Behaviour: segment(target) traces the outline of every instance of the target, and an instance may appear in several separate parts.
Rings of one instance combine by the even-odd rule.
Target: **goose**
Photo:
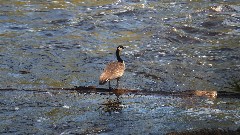
[[[101,75],[100,74],[99,83],[100,85],[104,85],[107,82],[109,82],[109,89],[112,89],[110,85],[110,81],[116,79],[117,81],[117,89],[119,84],[119,79],[121,78],[124,73],[125,68],[125,64],[123,60],[121,59],[120,54],[120,52],[125,48],[121,45],[119,45],[116,50],[116,55],[117,61],[108,63],[105,68]]]

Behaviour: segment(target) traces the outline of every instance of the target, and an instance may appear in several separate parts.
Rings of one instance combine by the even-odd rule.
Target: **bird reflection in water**
[[[113,113],[120,113],[122,111],[123,107],[122,102],[117,99],[118,100],[112,99],[106,99],[108,100],[101,104],[101,106],[99,108],[106,113],[112,114]]]
[[[110,96],[104,103],[103,102],[99,108],[100,109],[104,112],[107,113],[111,114],[114,113],[120,113],[124,107],[124,106],[120,100],[121,97],[120,96],[126,93],[126,91],[121,89],[115,89],[115,91],[114,89],[110,95],[113,94],[111,95],[116,95],[116,98],[112,99],[110,99]]]

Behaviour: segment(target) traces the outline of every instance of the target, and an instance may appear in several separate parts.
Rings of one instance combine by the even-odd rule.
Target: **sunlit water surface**
[[[1,0],[1,13],[0,32],[1,40],[0,44],[1,60],[1,75],[0,84],[1,88],[11,87],[12,88],[38,88],[84,86],[98,86],[98,77],[107,62],[115,60],[115,50],[117,45],[123,45],[129,47],[121,54],[126,64],[126,71],[121,81],[121,87],[135,89],[164,90],[208,89],[223,90],[227,85],[228,81],[240,76],[239,33],[239,19],[240,5],[238,1],[220,2],[213,2],[197,1],[193,2],[187,1],[178,2],[164,1],[146,1],[142,0],[110,1],[96,0],[86,1],[71,0],[67,1],[19,1],[13,1]]]
[[[193,1],[184,0],[180,1],[150,0],[59,0],[53,1],[33,0],[0,0],[0,89],[12,88],[20,90],[24,89],[31,90],[53,88],[71,88],[75,86],[87,86],[108,87],[98,85],[98,79],[106,63],[115,60],[115,49],[119,44],[128,47],[121,53],[126,65],[126,71],[120,82],[121,88],[155,91],[209,90],[226,91],[232,91],[230,83],[240,79],[240,2],[236,0],[230,0],[222,2],[197,0]],[[133,133],[139,133],[137,127],[141,127],[146,134],[150,130],[154,133],[161,132],[162,129],[166,129],[163,133],[173,130],[177,125],[181,129],[195,129],[186,123],[195,118],[201,120],[194,123],[196,127],[206,127],[222,122],[219,117],[226,118],[229,123],[226,127],[239,124],[239,99],[234,104],[236,110],[222,110],[217,107],[204,107],[210,105],[204,100],[199,102],[205,102],[199,108],[189,107],[178,108],[180,104],[187,105],[185,99],[174,99],[167,97],[158,98],[154,97],[124,97],[127,103],[123,105],[123,113],[115,114],[118,119],[113,116],[105,116],[99,117],[98,111],[91,113],[91,109],[95,109],[103,102],[100,95],[91,95],[89,102],[79,95],[72,99],[76,105],[65,99],[72,95],[55,96],[56,103],[51,103],[53,108],[46,103],[42,103],[47,111],[42,111],[34,118],[35,122],[32,126],[43,130],[55,128],[57,133],[64,132],[64,122],[76,122],[69,127],[84,125],[92,124],[92,128],[96,127],[100,130],[115,130],[111,133],[119,133],[124,126],[134,125],[134,129],[128,128]],[[26,106],[18,100],[28,100],[29,93],[23,98],[26,93],[22,92],[7,93],[3,92],[1,96],[1,107],[5,108],[13,103],[5,103],[6,99],[10,99],[20,105],[9,106],[12,112],[1,124],[1,126],[16,123],[8,118],[25,120],[28,124],[28,118],[17,117],[24,112],[15,115],[16,111],[21,110],[21,106]],[[85,108],[88,114],[72,111],[68,112],[68,106],[79,106],[78,110],[88,103],[93,104],[94,108]],[[32,101],[31,94],[28,102],[34,106],[39,106],[38,101]],[[32,93],[39,100],[44,100],[46,94],[38,93],[38,97]],[[31,113],[32,109],[27,103],[25,113]],[[1,119],[7,114],[9,107],[6,112],[1,112]],[[18,130],[22,123],[18,123],[13,130]],[[204,126],[203,121],[209,118],[209,122]],[[59,121],[62,116],[67,116],[62,118],[63,123]],[[15,95],[14,99],[9,95]],[[144,118],[140,118],[144,113]],[[44,122],[49,123],[44,126]],[[115,124],[111,125],[112,120]],[[64,103],[65,100],[70,103]],[[60,127],[57,123],[61,123]]]

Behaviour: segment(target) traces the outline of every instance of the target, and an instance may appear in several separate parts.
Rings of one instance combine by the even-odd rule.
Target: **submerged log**
[[[212,99],[219,98],[240,98],[240,93],[230,92],[223,91],[209,90],[195,90],[177,91],[154,91],[140,90],[122,89],[114,89],[110,90],[106,88],[98,88],[94,86],[87,86],[89,87],[83,86],[77,86],[79,87],[71,88],[51,88],[49,89],[56,90],[71,90],[76,91],[80,93],[91,93],[110,94],[114,94],[117,96],[128,94],[143,95],[154,95],[171,96],[186,97],[190,97],[194,96],[201,97],[214,98]]]
[[[38,89],[22,90],[25,91],[41,91],[46,90],[44,91],[51,90],[59,90],[76,91],[80,93],[92,93],[109,94],[113,94],[117,96],[128,94],[143,95],[153,95],[170,96],[187,97],[191,97],[195,96],[197,97],[201,97],[214,98],[212,99],[219,98],[240,98],[240,93],[223,91],[209,90],[195,90],[177,91],[155,91],[141,90],[123,89],[112,89],[110,90],[106,88],[98,88],[94,86],[76,86],[78,87],[68,88],[54,88]],[[10,88],[6,89],[0,89],[0,91],[10,91],[19,90],[17,89]]]

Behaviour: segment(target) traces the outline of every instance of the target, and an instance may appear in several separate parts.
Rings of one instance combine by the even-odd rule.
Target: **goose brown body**
[[[125,48],[122,46],[118,46],[116,52],[116,56],[118,61],[114,62],[108,63],[103,72],[100,76],[99,80],[99,84],[102,85],[103,85],[107,82],[109,82],[109,89],[110,87],[110,80],[118,79],[117,80],[117,85],[118,87],[118,82],[120,78],[124,73],[125,68],[125,64],[123,60],[119,57],[121,56],[119,55],[121,50]]]
[[[123,74],[125,69],[125,65],[123,61],[123,63],[119,62],[112,62],[108,64],[101,75],[99,80],[99,84],[102,85],[106,83],[108,81],[115,79],[119,79]]]

